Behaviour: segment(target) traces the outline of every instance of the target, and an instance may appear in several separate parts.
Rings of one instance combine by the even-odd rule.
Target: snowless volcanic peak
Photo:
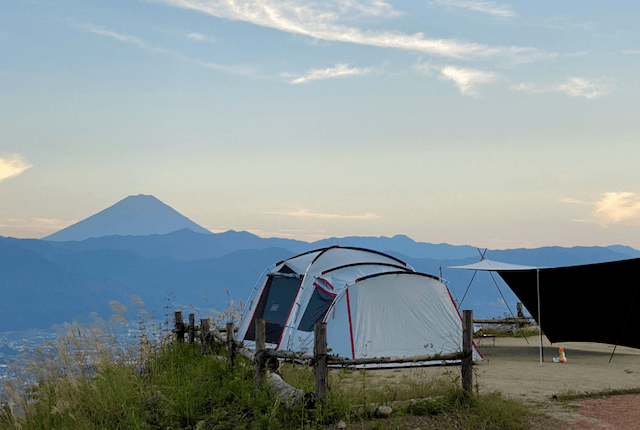
[[[81,221],[44,238],[44,240],[57,241],[81,241],[89,238],[116,235],[124,236],[128,235],[141,236],[156,234],[165,234],[186,228],[198,233],[212,233],[179,213],[153,196],[140,194],[135,196],[130,196],[107,208]]]

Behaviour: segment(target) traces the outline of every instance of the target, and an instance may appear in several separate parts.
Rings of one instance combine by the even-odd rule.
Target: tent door
[[[295,299],[299,287],[301,282],[300,278],[296,276],[280,276],[276,274],[269,275],[264,289],[256,307],[255,313],[245,336],[245,340],[251,340],[255,341],[255,319],[262,318],[265,320],[266,332],[266,343],[277,344],[284,328]]]

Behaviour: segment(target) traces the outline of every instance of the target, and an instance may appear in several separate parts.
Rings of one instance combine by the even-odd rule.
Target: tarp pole
[[[489,272],[490,275],[502,298],[510,313],[512,317],[516,320],[516,318],[509,306],[496,281],[492,274],[492,272]],[[518,324],[518,322],[514,323],[522,335],[525,339],[528,345],[529,344],[528,340],[526,336]]]
[[[537,288],[538,310],[538,318],[539,332],[539,336],[540,348],[539,346],[540,354],[540,366],[544,362],[543,355],[542,330],[541,321],[541,314],[540,293],[539,272],[539,268],[536,268],[537,282]]]
[[[625,320],[622,327],[611,355],[609,361],[610,364],[614,354],[621,337],[624,331],[629,315],[631,312],[633,308],[638,291],[636,288],[633,299],[631,302],[631,305],[625,317]]]

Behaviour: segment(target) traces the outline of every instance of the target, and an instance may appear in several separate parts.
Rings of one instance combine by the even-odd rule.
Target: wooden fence
[[[209,345],[216,343],[226,344],[228,352],[228,359],[230,364],[234,366],[236,353],[241,353],[254,362],[255,376],[255,384],[259,387],[267,366],[268,359],[283,359],[303,361],[312,364],[314,368],[316,385],[316,400],[323,401],[329,389],[328,382],[328,365],[355,366],[373,364],[395,364],[437,361],[447,364],[451,361],[460,361],[461,367],[463,390],[469,395],[472,389],[472,373],[473,357],[472,353],[473,323],[473,310],[463,310],[463,343],[461,352],[450,354],[442,354],[407,357],[391,357],[352,359],[330,355],[327,350],[326,323],[316,323],[314,329],[314,351],[312,355],[308,355],[289,351],[278,351],[265,348],[265,321],[261,319],[256,319],[255,351],[247,350],[234,341],[234,323],[227,323],[225,328],[211,327],[208,319],[202,319],[199,326],[195,325],[194,313],[189,315],[189,323],[185,325],[181,311],[175,312],[175,327],[172,331],[176,334],[178,342],[184,342],[186,334],[188,343],[193,344],[197,333],[200,340],[201,353],[205,354]]]

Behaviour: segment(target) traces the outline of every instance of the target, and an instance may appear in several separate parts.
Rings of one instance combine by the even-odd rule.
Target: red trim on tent
[[[323,287],[318,284],[314,282],[313,286],[315,287],[322,292],[330,296],[335,297],[336,297],[336,294],[328,291],[323,288]]]
[[[458,308],[455,303],[455,301],[454,301],[450,291],[446,285],[445,284],[445,288],[446,288],[451,301],[458,314],[461,321],[462,322],[463,320]],[[484,358],[482,354],[480,353],[475,344],[476,343],[472,341],[473,346],[476,351],[481,358]]]
[[[304,275],[302,275],[300,281],[298,288],[294,297],[294,301],[291,306],[289,312],[285,321],[285,324],[281,333],[277,344],[275,349],[277,350],[281,347],[280,346],[284,332],[286,329],[292,309],[293,309],[296,303],[295,298],[297,298],[299,292],[304,279]]]
[[[325,279],[320,277],[316,278],[320,280],[323,282],[333,290],[335,288]]]
[[[351,345],[352,355],[352,359],[356,360],[355,359],[355,352],[353,336],[352,321],[350,307],[349,293],[349,289],[347,288],[346,292],[346,296],[348,312],[349,325],[350,335]]]

